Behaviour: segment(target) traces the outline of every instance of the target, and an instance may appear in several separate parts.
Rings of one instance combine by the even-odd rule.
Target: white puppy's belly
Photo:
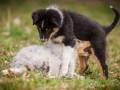
[[[73,56],[75,53],[75,49],[69,46],[64,46],[63,50],[62,63],[60,72],[60,76],[64,76],[68,74],[69,70],[70,67],[71,68],[71,72],[73,72],[70,74],[74,74],[74,70],[75,66],[74,64],[75,64],[74,62],[73,65],[70,64],[72,63],[69,63],[73,60],[74,61],[74,56]],[[71,67],[68,66],[70,66],[71,65]]]

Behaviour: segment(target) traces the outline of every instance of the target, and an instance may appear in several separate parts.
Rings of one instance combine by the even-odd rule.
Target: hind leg
[[[105,38],[100,38],[102,39],[97,38],[99,39],[95,38],[94,37],[93,42],[91,39],[91,43],[93,47],[95,53],[93,54],[95,54],[97,63],[101,73],[101,76],[104,77],[104,75],[107,79],[108,77],[108,67],[106,63],[106,42]]]
[[[79,68],[77,72],[78,74],[82,74],[86,71],[88,67],[88,62],[87,64],[88,58],[89,57],[83,56],[79,56],[78,60],[79,58]]]

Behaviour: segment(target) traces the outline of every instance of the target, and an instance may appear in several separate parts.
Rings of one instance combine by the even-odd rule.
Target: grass
[[[102,79],[99,75],[99,71],[96,64],[94,62],[93,58],[91,58],[89,64],[90,62],[89,69],[86,71],[85,76],[86,76],[84,80],[73,78],[75,79],[61,78],[52,79],[45,77],[44,77],[38,73],[33,72],[29,72],[16,76],[5,76],[0,73],[0,90],[120,90],[120,52],[119,47],[120,49],[120,44],[119,39],[120,33],[119,28],[120,30],[120,24],[116,26],[116,27],[107,37],[107,63],[109,67],[109,79],[107,80]],[[35,26],[32,25],[31,12],[39,8],[44,8],[48,6],[52,3],[52,4],[56,2],[47,2],[47,0],[42,0],[37,2],[33,2],[32,0],[29,2],[21,0],[17,0],[19,1],[17,3],[13,2],[4,4],[4,1],[2,5],[1,3],[0,12],[0,21],[0,71],[2,70],[10,67],[10,63],[13,56],[23,47],[32,44],[42,44],[39,39],[39,36]],[[92,6],[82,2],[82,4],[78,3],[76,3],[71,0],[70,1],[66,0],[63,3],[58,0],[57,5],[61,6],[60,7],[60,8],[75,11],[83,14],[98,22],[103,25],[109,25],[113,22],[114,15],[113,11],[111,9],[110,10],[108,5],[100,4]],[[18,19],[18,24],[14,23],[16,19],[17,21]],[[93,72],[91,73],[88,72]]]

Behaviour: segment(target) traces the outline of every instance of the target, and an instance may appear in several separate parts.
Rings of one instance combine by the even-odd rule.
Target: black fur
[[[59,36],[64,36],[65,38],[63,41],[63,43],[67,46],[71,46],[72,48],[75,44],[73,30],[73,23],[71,18],[68,13],[64,12],[64,21],[65,22],[61,23],[61,18],[59,14],[56,10],[51,9],[49,10],[41,9],[39,10],[35,10],[37,11],[33,12],[32,16],[33,22],[33,24],[36,24],[40,35],[40,39],[44,37],[45,39],[44,41],[49,38],[51,33],[53,32],[53,28],[56,27],[60,28],[59,29],[59,30],[54,36],[53,35],[51,39],[57,38]],[[41,24],[44,19],[44,26],[42,29]],[[47,29],[49,30],[46,30]]]
[[[73,25],[74,27],[74,33],[76,37],[77,38],[81,40],[87,40],[91,42],[92,46],[94,49],[95,53],[101,64],[105,75],[107,79],[108,77],[108,67],[105,61],[106,61],[106,36],[116,25],[119,20],[120,15],[118,10],[114,8],[111,9],[115,12],[116,16],[112,24],[108,27],[102,26],[96,22],[80,14],[75,13],[71,12],[68,12],[72,19],[74,23]]]
[[[63,10],[62,13],[64,18],[62,24],[61,21],[62,19],[60,14],[59,14],[57,10],[51,9],[47,10],[45,9],[41,9],[36,11],[32,13],[33,24],[36,24],[38,28],[38,30],[40,34],[40,38],[42,38],[42,34],[44,34],[44,36],[46,39],[49,38],[50,35],[49,35],[53,30],[54,27],[58,27],[59,29],[59,31],[51,38],[57,38],[59,36],[63,36],[66,38],[63,41],[63,42],[66,46],[70,46],[73,47],[75,43],[74,40],[74,34],[75,36],[75,37],[81,40],[86,40],[90,41],[94,49],[95,53],[95,54],[99,60],[102,66],[104,72],[104,76],[105,75],[107,79],[108,77],[108,67],[106,63],[106,36],[116,25],[119,20],[120,15],[118,10],[114,8],[111,9],[115,12],[116,16],[112,24],[108,27],[102,26],[96,22],[83,15],[74,12],[66,11]],[[42,20],[45,20],[44,28],[40,30],[39,28],[41,28],[41,24]],[[49,32],[44,29],[48,28],[50,33],[49,34],[47,33]]]

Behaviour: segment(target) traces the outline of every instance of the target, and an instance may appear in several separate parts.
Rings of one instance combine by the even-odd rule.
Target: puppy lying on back
[[[23,72],[30,71],[30,70],[43,73],[44,75],[48,75],[50,77],[56,77],[60,76],[60,68],[62,64],[62,56],[61,56],[63,52],[62,48],[63,48],[62,44],[53,44],[50,40],[45,46],[33,45],[28,46],[23,48],[14,56],[12,60],[11,67],[9,69],[3,70],[2,71],[3,74],[6,75],[19,74]],[[90,55],[92,52],[92,54],[95,58],[99,67],[101,74],[102,72],[102,68],[100,68],[100,66],[99,62],[98,62],[93,50],[89,41],[85,41],[75,40],[76,42],[75,48],[76,52],[73,54],[77,54],[76,55],[76,60],[78,56],[79,64],[79,69],[77,73],[82,74],[83,74],[85,70],[86,70],[88,66],[87,62]],[[72,71],[70,70],[75,68],[75,58],[73,61],[69,61],[70,65],[69,63],[68,73],[67,75],[71,77],[71,73],[73,73],[72,78],[75,73],[71,72]]]
[[[46,46],[32,45],[28,46],[23,48],[14,56],[12,60],[11,67],[8,69],[2,71],[2,72],[4,75],[19,74],[23,72],[30,71],[30,70],[34,71],[41,72],[48,75],[48,76],[52,78],[56,77],[61,76],[60,71],[61,73],[61,66],[64,64],[62,59],[62,55],[64,52],[64,48],[65,48],[63,44],[62,43],[58,44],[54,44],[50,39],[45,45]],[[75,61],[77,58],[77,52],[75,46],[74,48],[73,59],[68,61],[69,63],[68,69],[67,76],[72,77],[74,76],[75,62]],[[66,69],[65,67],[63,70]]]
[[[89,41],[80,41],[79,39],[79,43],[77,47],[78,58],[79,62],[79,68],[77,72],[79,74],[83,74],[84,72],[88,67],[88,63],[87,63],[90,55],[92,55],[95,59],[99,69],[102,77],[105,77],[103,76],[103,72],[101,66],[101,65],[98,60],[98,59],[95,54],[93,48],[92,49],[91,45]]]
[[[53,57],[48,56],[50,55],[50,52],[46,51],[45,52],[46,48],[38,45],[31,45],[26,47],[25,47],[20,50],[13,58],[11,63],[11,67],[9,69],[3,70],[2,71],[3,74],[5,75],[9,75],[13,74],[13,75],[22,73],[23,72],[30,71],[30,70],[38,72],[47,73],[49,69],[49,59],[57,59]]]

